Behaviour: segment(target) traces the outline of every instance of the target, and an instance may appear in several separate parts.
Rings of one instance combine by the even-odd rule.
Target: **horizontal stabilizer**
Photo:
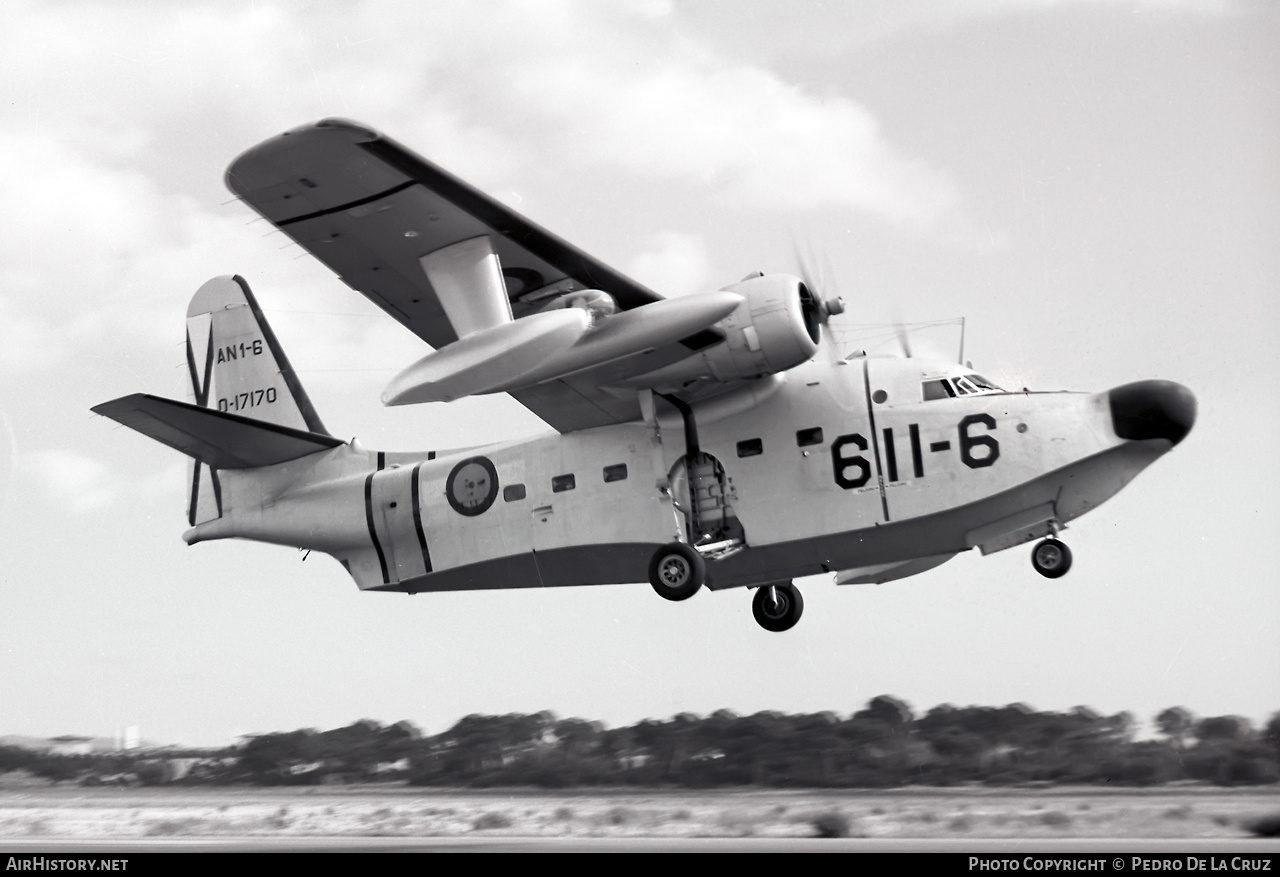
[[[282,463],[344,444],[341,440],[330,436],[267,423],[231,413],[222,412],[146,394],[133,394],[95,406],[92,411],[112,419],[216,469],[247,469]]]

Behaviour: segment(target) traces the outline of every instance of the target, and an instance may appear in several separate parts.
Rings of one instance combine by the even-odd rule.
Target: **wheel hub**
[[[671,587],[677,587],[685,583],[689,576],[689,567],[686,561],[680,557],[670,557],[662,563],[660,574],[663,583]]]

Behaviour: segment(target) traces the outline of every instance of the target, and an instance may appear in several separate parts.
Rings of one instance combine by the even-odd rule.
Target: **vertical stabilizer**
[[[195,405],[284,427],[329,436],[244,279],[238,276],[219,276],[202,285],[189,303],[186,324],[186,354]],[[194,460],[190,474],[188,520],[193,525],[222,516],[221,487],[216,469]]]

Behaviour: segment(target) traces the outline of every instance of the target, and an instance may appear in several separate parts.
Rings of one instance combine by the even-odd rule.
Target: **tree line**
[[[1157,738],[1136,740],[1132,714],[1101,715],[1083,706],[1066,712],[1035,711],[1021,704],[1000,707],[940,705],[917,717],[905,702],[883,694],[846,718],[830,712],[792,715],[769,711],[743,716],[724,709],[703,717],[685,712],[666,720],[647,720],[615,729],[580,718],[561,719],[550,713],[467,716],[439,735],[425,735],[409,721],[386,725],[367,719],[328,732],[311,729],[256,735],[226,750],[194,752],[133,752],[71,756],[0,747],[0,772],[21,769],[49,779],[88,782],[162,783],[167,782],[276,785],[397,781],[413,785],[458,787],[533,786],[548,788],[604,786],[875,788],[980,783],[999,786],[1031,783],[1144,786],[1191,780],[1226,786],[1280,783],[1280,711],[1259,730],[1239,715],[1199,718],[1177,706],[1156,715]]]

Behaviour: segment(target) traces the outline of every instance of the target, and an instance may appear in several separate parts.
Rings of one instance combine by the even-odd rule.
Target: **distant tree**
[[[588,721],[578,718],[571,718],[556,722],[552,729],[556,739],[558,750],[576,757],[588,757],[601,747],[603,740],[603,725],[599,722]]]
[[[1202,742],[1220,741],[1233,742],[1242,742],[1251,738],[1252,734],[1252,725],[1248,719],[1240,716],[1220,716],[1206,718],[1196,723],[1195,728],[1196,737]]]
[[[1158,730],[1179,750],[1186,748],[1186,739],[1194,729],[1195,721],[1194,715],[1188,710],[1180,706],[1176,706],[1165,709],[1157,715],[1155,720]]]
[[[1271,716],[1264,729],[1262,735],[1262,742],[1272,750],[1278,760],[1280,760],[1280,711]]]
[[[239,753],[238,763],[246,771],[249,781],[262,784],[280,784],[313,782],[319,778],[299,769],[314,761],[316,753],[313,738],[317,733],[309,729],[283,733],[265,734],[250,738]]]
[[[893,733],[898,733],[913,721],[913,713],[907,703],[890,695],[880,695],[870,700],[865,709],[854,714],[852,718],[879,722],[893,729]]]

